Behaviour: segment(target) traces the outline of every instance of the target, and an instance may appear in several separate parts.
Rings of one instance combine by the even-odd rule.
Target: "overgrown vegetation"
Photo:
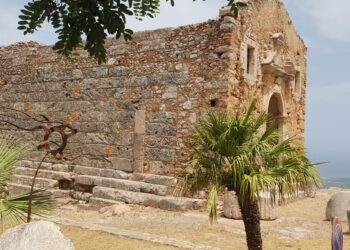
[[[237,195],[245,227],[248,247],[251,250],[262,249],[262,240],[260,226],[260,214],[258,204],[260,192],[270,192],[272,199],[276,199],[278,196],[293,195],[311,185],[320,185],[316,167],[304,156],[304,149],[293,146],[291,139],[283,140],[279,139],[279,131],[273,126],[265,126],[270,121],[266,113],[256,116],[254,114],[255,102],[253,102],[245,113],[234,115],[228,112],[214,113],[209,113],[207,119],[201,121],[195,126],[192,141],[192,153],[191,162],[192,168],[185,173],[179,176],[178,189],[182,194],[187,193],[193,194],[204,189],[210,190],[208,201],[211,222],[217,218],[216,205],[218,192],[223,191],[224,188],[235,191]]]
[[[2,232],[6,228],[19,223],[26,221],[26,216],[28,211],[30,194],[29,192],[10,196],[6,186],[6,184],[13,176],[15,172],[15,163],[22,158],[26,151],[26,145],[20,140],[14,137],[0,135],[0,220]],[[32,213],[41,216],[49,212],[54,207],[54,202],[49,192],[39,189],[33,190],[32,199]]]

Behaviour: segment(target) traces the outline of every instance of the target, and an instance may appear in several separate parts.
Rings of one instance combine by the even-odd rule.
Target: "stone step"
[[[37,177],[36,180],[35,187],[46,189],[57,187],[59,186],[59,182],[56,180],[55,180],[44,178]],[[19,184],[26,185],[30,186],[32,183],[33,176],[19,175],[15,175],[11,178],[11,182]]]
[[[152,194],[136,192],[121,190],[113,188],[108,188],[99,186],[93,187],[93,196],[89,199],[96,198],[101,198],[106,200],[121,201],[128,204],[134,204],[148,206],[165,210],[176,211],[182,211],[198,209],[202,208],[206,204],[206,200],[197,199],[167,196],[160,196]]]
[[[104,207],[109,207],[115,205],[125,204],[126,203],[122,202],[111,200],[94,197],[91,197],[88,203],[79,203],[78,205],[78,209],[83,210],[95,210],[95,211],[99,210]]]
[[[151,174],[147,174],[135,173],[131,175],[130,175],[129,179],[131,180],[140,181],[147,183],[155,184],[160,185],[169,186],[174,186],[172,185],[176,184],[176,179],[173,177],[159,175]]]
[[[77,166],[79,165],[75,166],[74,165],[73,172],[79,175],[87,175],[94,176],[111,178],[122,179],[129,179],[130,175],[130,174],[127,173],[120,170],[109,169],[97,168],[82,166]]]
[[[137,192],[154,194],[162,196],[165,196],[167,191],[167,187],[163,185],[152,184],[148,183],[129,180],[118,179],[102,177],[98,177],[85,175],[78,175],[75,179],[75,183],[80,184],[92,186],[97,186],[113,188],[129,191]]]
[[[8,190],[10,194],[11,195],[18,194],[26,192],[30,192],[31,187],[29,185],[25,185],[14,183],[7,183]],[[51,193],[53,198],[66,198],[70,197],[70,192],[69,190],[51,189],[46,190]],[[37,189],[36,187],[35,189]]]
[[[89,167],[77,165],[69,167],[67,164],[61,164],[43,163],[40,170],[52,171],[56,171],[62,173],[69,172],[73,172],[79,175],[86,175],[102,177],[111,178],[122,179],[126,179],[145,182],[147,183],[161,185],[166,185],[166,186],[174,184],[176,180],[172,177],[152,174],[135,173],[133,174],[124,172],[120,170],[100,168]],[[39,163],[40,162],[35,162],[23,160],[17,164],[18,168],[23,169],[36,169]]]
[[[49,170],[61,172],[70,172],[70,170],[68,164],[57,164],[43,162],[40,169],[47,170]],[[39,163],[40,162],[34,162],[26,160],[21,160],[23,161],[19,161],[16,165],[17,167],[28,168],[36,169],[38,167]]]
[[[146,182],[147,183],[161,185],[172,185],[175,181],[174,177],[164,176],[152,174],[132,173],[134,174],[124,172],[124,171],[112,169],[95,168],[91,167],[82,166],[76,165],[78,166],[74,166],[73,172],[79,175],[84,175],[104,177],[110,178],[121,179]]]
[[[71,181],[72,179],[72,177],[70,173],[66,172],[59,172],[57,171],[40,169],[38,173],[38,177],[41,178],[51,179],[56,180],[67,180]],[[15,169],[15,173],[19,175],[34,176],[36,169],[29,168],[23,167],[18,167]]]

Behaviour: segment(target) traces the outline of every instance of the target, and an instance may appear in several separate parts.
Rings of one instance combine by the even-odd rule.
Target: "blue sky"
[[[306,133],[306,145],[309,158],[315,162],[329,162],[320,167],[321,175],[327,177],[350,177],[350,149],[349,145],[350,139],[350,66],[349,62],[350,56],[350,0],[284,0],[294,24],[308,46],[308,75]],[[177,0],[174,8],[170,7],[170,3],[163,3],[160,15],[155,19],[150,19],[140,22],[133,19],[128,20],[130,27],[137,31],[165,27],[170,27],[203,21],[217,17],[219,8],[228,1],[222,0],[207,0],[206,2],[198,1],[194,3],[190,0]],[[27,0],[1,0],[0,5],[0,45],[6,45],[18,41],[36,40],[44,44],[50,44],[54,42],[56,37],[50,27],[46,26],[34,35],[24,36],[16,29],[19,10]]]

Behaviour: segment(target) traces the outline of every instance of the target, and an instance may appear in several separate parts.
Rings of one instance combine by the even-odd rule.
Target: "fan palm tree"
[[[22,141],[11,136],[0,136],[0,222],[2,230],[6,227],[25,221],[28,209],[30,193],[26,193],[10,196],[7,191],[6,184],[14,174],[15,168],[15,163],[23,156],[26,151],[26,145],[21,142]],[[34,191],[32,195],[32,213],[38,215],[43,215],[50,211],[54,203],[50,195],[47,191],[39,189]]]
[[[217,215],[216,208],[217,193],[225,188],[236,192],[245,227],[248,249],[253,250],[262,249],[262,241],[260,225],[259,196],[262,192],[269,192],[273,203],[277,197],[282,199],[287,195],[295,195],[298,191],[306,188],[311,182],[318,187],[319,179],[315,165],[311,164],[304,155],[304,150],[293,146],[291,139],[281,140],[278,132],[274,126],[265,126],[271,124],[268,117],[265,113],[254,116],[255,102],[253,102],[244,114],[233,115],[228,112],[214,113],[209,113],[208,118],[199,122],[194,128],[194,133],[192,137],[192,147],[191,168],[179,176],[177,189],[183,196],[187,191],[193,194],[200,190],[209,189],[208,202],[211,221],[216,220]]]

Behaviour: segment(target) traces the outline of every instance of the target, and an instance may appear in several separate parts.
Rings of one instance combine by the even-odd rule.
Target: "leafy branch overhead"
[[[70,57],[73,55],[73,51],[78,47],[82,47],[89,52],[90,56],[94,57],[101,63],[106,61],[105,40],[109,34],[118,39],[122,36],[126,41],[132,38],[133,31],[126,26],[127,20],[127,16],[134,16],[141,21],[143,17],[154,18],[160,11],[160,0],[30,0],[23,8],[19,17],[18,29],[23,31],[24,34],[33,33],[40,28],[45,21],[51,24],[58,36],[58,40],[53,47],[58,53]],[[237,16],[238,11],[238,7],[246,5],[236,0],[227,0],[232,9],[234,16]],[[175,4],[175,0],[165,0],[173,5]],[[86,42],[82,41],[85,36]]]

